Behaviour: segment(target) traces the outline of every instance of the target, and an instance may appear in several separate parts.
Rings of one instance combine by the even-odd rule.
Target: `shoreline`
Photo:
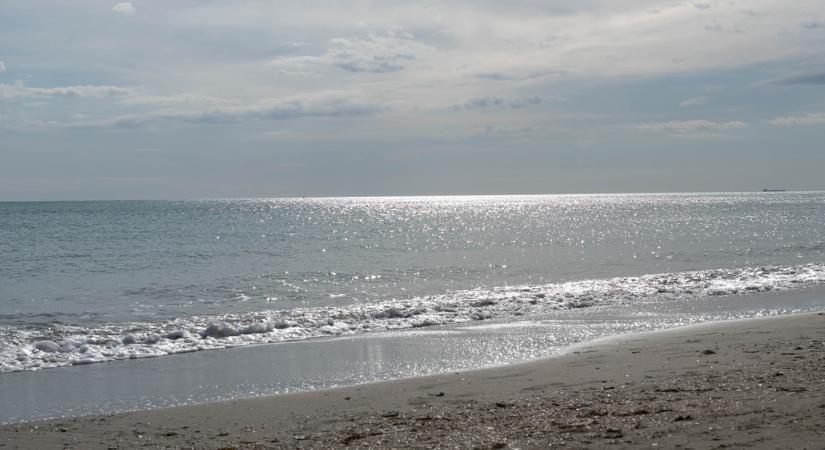
[[[804,313],[751,319],[703,323],[651,332],[613,336],[572,346],[556,357],[498,367],[248,399],[208,403],[165,409],[14,424],[0,427],[0,444],[6,448],[109,448],[162,447],[232,448],[427,447],[535,448],[556,445],[580,447],[634,447],[655,442],[668,448],[689,443],[696,448],[738,445],[797,447],[812,446],[825,435],[825,392],[819,386],[825,379],[825,313]]]

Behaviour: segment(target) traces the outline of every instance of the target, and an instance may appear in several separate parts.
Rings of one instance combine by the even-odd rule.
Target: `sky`
[[[79,0],[0,1],[0,200],[237,198],[242,197],[740,191],[780,188],[799,190],[825,190],[825,3],[821,0],[628,0],[396,1],[341,0],[285,1],[135,0],[130,2]]]

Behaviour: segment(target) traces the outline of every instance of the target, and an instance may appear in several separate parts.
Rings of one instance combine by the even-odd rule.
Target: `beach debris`
[[[360,433],[356,431],[351,431],[341,441],[341,443],[345,445],[349,445],[352,441],[356,441],[359,439],[363,439],[368,436],[364,433]]]
[[[701,352],[704,355],[711,355],[716,354],[715,350],[707,349]]]
[[[777,388],[778,391],[781,391],[793,393],[806,392],[807,388],[799,386],[785,386]]]
[[[603,409],[588,409],[581,412],[580,417],[599,417],[603,416],[608,415],[608,414],[607,410]]]
[[[603,436],[608,439],[615,439],[623,437],[623,432],[621,429],[617,428],[607,428],[605,433]]]
[[[582,419],[584,420],[575,421],[567,423],[563,422],[556,421],[552,422],[561,429],[565,431],[584,432],[585,428],[594,423],[594,419]]]
[[[693,420],[693,417],[689,415],[678,415],[674,420],[674,422],[684,421],[688,421]]]
[[[381,431],[370,430],[366,432],[361,432],[350,430],[347,436],[344,437],[341,442],[342,444],[347,445],[354,441],[366,438],[371,436],[375,436],[383,434]]]
[[[638,409],[636,409],[631,411],[615,414],[618,416],[633,416],[646,415],[651,413],[649,410],[642,408]]]
[[[350,432],[347,436],[342,439],[342,444],[347,445],[356,440],[362,439],[367,436],[366,435],[362,433],[354,432]]]

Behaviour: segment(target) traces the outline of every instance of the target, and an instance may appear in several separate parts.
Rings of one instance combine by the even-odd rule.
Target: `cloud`
[[[815,72],[813,73],[803,74],[786,77],[773,80],[767,82],[768,84],[785,85],[825,85],[825,72]]]
[[[487,96],[470,98],[464,103],[452,105],[451,108],[456,111],[465,110],[505,109],[506,108],[517,109],[540,104],[546,99],[536,96],[513,99],[504,99],[499,97]]]
[[[768,122],[775,126],[785,127],[802,126],[825,125],[825,113],[808,113],[799,115],[774,118]]]
[[[245,105],[229,105],[201,108],[164,109],[147,112],[126,114],[107,119],[77,122],[69,125],[76,127],[136,127],[168,121],[176,121],[188,123],[213,124],[220,124],[270,120],[280,120],[304,117],[336,117],[365,115],[383,110],[381,105],[356,93],[344,92],[326,92],[283,98],[272,98]]]
[[[488,125],[484,127],[483,133],[486,135],[508,137],[522,137],[540,132],[538,131],[542,130],[538,127],[530,125],[526,126],[506,127]]]
[[[825,29],[825,24],[820,22],[806,22],[801,24],[801,27],[805,29],[810,30]]]
[[[705,24],[704,28],[706,31],[715,32],[719,32],[724,30],[723,26],[717,21],[713,20]]]
[[[5,63],[2,61],[0,61],[0,73],[6,72],[7,69]]]
[[[652,131],[669,134],[685,135],[715,133],[721,131],[746,128],[748,125],[741,121],[716,122],[705,120],[690,120],[686,121],[675,121],[656,123],[646,123],[638,126],[639,130]]]
[[[121,102],[128,105],[163,106],[176,105],[225,106],[236,105],[240,103],[238,100],[230,100],[198,94],[175,94],[173,95],[137,95],[124,98]]]
[[[679,104],[679,107],[688,107],[702,105],[707,103],[709,98],[700,96],[701,97],[696,97],[690,98],[684,101]]]
[[[26,87],[24,83],[19,80],[12,84],[0,84],[0,99],[31,98],[66,97],[97,98],[103,98],[120,97],[134,95],[135,93],[132,89],[114,86],[100,85],[81,85],[60,87],[44,88],[38,88]]]
[[[548,70],[544,71],[540,71],[523,74],[500,72],[483,72],[476,74],[476,77],[482,79],[500,81],[522,81],[554,76],[564,75],[564,71],[554,70]]]
[[[175,121],[187,123],[231,123],[309,117],[355,116],[381,111],[384,106],[360,93],[353,91],[325,91],[316,93],[264,99],[250,103],[237,99],[218,98],[199,94],[147,95],[129,88],[101,85],[84,85],[42,88],[27,87],[21,80],[11,84],[0,84],[0,100],[70,98],[103,99],[114,100],[106,105],[120,108],[121,113],[102,117],[93,110],[68,114],[63,120],[57,119],[28,121],[30,125],[53,127],[93,128],[98,127],[136,127],[164,121]]]
[[[208,70],[223,57],[231,55],[230,64],[247,55],[260,62],[262,53],[269,53],[270,68],[287,75],[335,76],[335,72],[385,74],[416,69],[417,81],[438,82],[469,76],[492,80],[525,80],[562,70],[570,79],[663,74],[743,67],[801,57],[814,58],[822,56],[815,41],[819,33],[801,33],[800,24],[820,16],[823,8],[814,0],[790,9],[778,0],[756,2],[761,15],[757,22],[740,2],[643,0],[628,2],[585,0],[574,2],[524,0],[502,4],[490,1],[438,2],[438,6],[422,7],[414,3],[333,1],[323,0],[313,8],[304,2],[183,2],[164,2],[163,27],[151,30],[142,38],[200,52],[214,47],[211,60],[205,55],[200,67],[183,67],[172,79],[199,78],[198,70]],[[339,77],[325,86],[338,89],[348,87]],[[706,26],[710,30],[730,32],[704,35],[696,32]],[[364,32],[358,20],[381,32]],[[401,31],[380,30],[407,30],[414,33],[414,38]],[[168,53],[150,59],[184,53]],[[177,65],[186,66],[182,61],[171,61]]]
[[[111,11],[125,15],[130,15],[136,13],[136,9],[131,2],[122,2],[114,5]]]
[[[281,73],[299,75],[315,71],[322,67],[331,67],[355,73],[388,73],[399,72],[405,69],[407,64],[416,59],[418,53],[427,49],[424,45],[417,43],[409,33],[389,31],[383,34],[367,32],[365,36],[353,38],[339,38],[331,39],[325,52],[318,56],[302,56],[280,57],[267,64]]]

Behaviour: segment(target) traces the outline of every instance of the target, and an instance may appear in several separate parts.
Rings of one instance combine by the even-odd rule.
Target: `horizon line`
[[[668,192],[656,191],[614,192],[548,193],[539,193],[521,194],[509,193],[483,194],[405,194],[383,195],[304,195],[232,197],[163,198],[101,198],[53,199],[0,199],[0,203],[37,203],[60,202],[117,202],[140,201],[211,201],[266,200],[334,199],[374,199],[407,198],[465,197],[545,197],[560,196],[637,195],[710,194],[756,194],[809,193],[825,193],[825,190],[816,189],[806,190],[763,190],[735,191],[672,191]]]

